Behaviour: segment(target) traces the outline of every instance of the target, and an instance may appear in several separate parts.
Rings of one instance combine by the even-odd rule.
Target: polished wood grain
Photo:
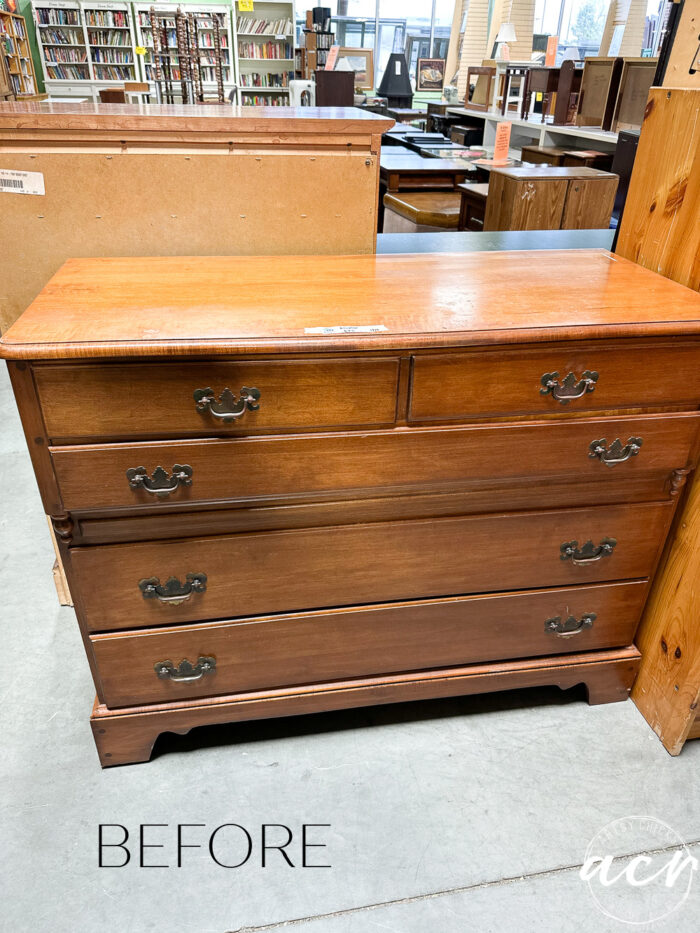
[[[199,436],[253,434],[262,431],[297,431],[309,428],[353,427],[394,423],[396,416],[399,360],[357,357],[342,359],[275,360],[146,365],[51,365],[35,367],[35,379],[48,435],[53,438],[122,437]],[[261,393],[258,410],[246,413],[228,425],[196,407],[192,392],[198,389],[212,388],[217,399],[227,386],[237,398],[242,387],[256,387]]]
[[[397,194],[388,194],[384,196],[384,203],[385,211],[389,210],[409,220],[416,225],[427,225],[456,230],[458,226],[461,199],[461,195],[456,191],[419,191]]]
[[[253,690],[452,665],[609,648],[630,645],[646,593],[646,580],[632,582],[487,596],[473,596],[268,617],[93,636],[92,645],[101,672],[106,706],[113,708]],[[170,659],[176,666],[184,657],[195,664],[200,656],[216,658],[216,670],[196,681],[183,683],[157,677],[154,665]],[[553,618],[581,620],[587,612],[596,614],[592,627],[564,637],[545,630],[545,622]]]
[[[622,474],[606,470],[602,477],[591,476],[584,482],[551,478],[544,485],[535,478],[517,483],[505,481],[458,489],[450,486],[437,491],[410,492],[404,489],[398,494],[337,499],[331,495],[299,500],[265,500],[231,508],[229,504],[209,503],[184,509],[176,502],[160,502],[151,509],[104,513],[74,513],[73,542],[77,545],[142,541],[246,532],[329,526],[379,521],[456,516],[508,510],[564,508],[658,501],[669,501],[673,482],[679,474],[633,473]]]
[[[184,735],[196,726],[258,719],[432,698],[454,696],[553,684],[565,689],[585,683],[590,704],[626,700],[638,668],[639,652],[632,647],[541,659],[493,663],[352,680],[175,703],[113,711],[98,703],[94,706],[91,723],[102,767],[149,760],[157,734],[168,731]]]
[[[700,290],[700,137],[700,89],[652,88],[649,95],[616,249],[619,254],[695,290]]]
[[[673,511],[672,505],[662,503],[575,510],[506,514],[350,526],[80,548],[71,549],[71,562],[83,596],[86,626],[91,632],[404,599],[479,593],[643,577],[651,572]],[[178,606],[143,598],[138,584],[142,579],[178,577],[185,584],[187,574],[207,574],[207,588]],[[582,546],[589,538],[596,546],[607,537],[618,541],[612,555],[582,567],[561,559],[561,544],[575,540]]]
[[[571,422],[512,424],[472,427],[425,428],[250,438],[50,448],[64,507],[69,510],[157,507],[158,497],[142,488],[131,489],[126,471],[143,466],[149,475],[159,466],[170,474],[175,464],[192,466],[192,481],[162,500],[182,505],[212,501],[248,502],[263,497],[296,497],[318,493],[343,493],[358,496],[393,490],[407,491],[443,485],[474,485],[495,480],[526,481],[536,474],[540,482],[555,478],[568,478],[574,483],[623,471],[628,476],[641,472],[671,473],[674,469],[692,466],[700,413],[692,412],[671,415],[581,419]],[[608,446],[619,438],[624,446],[630,437],[641,437],[643,443],[639,454],[611,468],[590,455],[590,444],[604,438]]]
[[[239,353],[311,351],[315,352],[476,345],[662,335],[687,336],[700,334],[700,298],[688,289],[602,250],[540,252],[535,262],[529,252],[494,252],[453,255],[436,254],[326,257],[184,257],[69,260],[0,342],[0,357],[32,359],[131,356],[210,356]],[[376,334],[309,335],[307,327],[382,325],[386,330]],[[518,299],[503,301],[504,268],[510,293]]]
[[[700,704],[700,546],[700,477],[695,475],[679,518],[675,525],[640,626],[638,643],[643,653],[643,662],[633,696],[634,701],[669,752],[674,755],[679,754],[696,721]]]
[[[409,418],[413,421],[444,420],[450,419],[469,420],[507,415],[574,413],[582,411],[668,404],[700,406],[700,344],[695,341],[674,345],[575,345],[559,348],[512,350],[506,355],[499,351],[414,356],[412,364],[412,381]],[[597,372],[599,376],[593,391],[562,404],[550,394],[541,393],[543,375],[558,371],[560,383],[571,371],[579,380],[585,371]]]

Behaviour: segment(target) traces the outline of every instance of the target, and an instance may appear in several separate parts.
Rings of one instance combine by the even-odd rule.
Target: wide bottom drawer
[[[646,593],[646,580],[621,583],[404,603],[276,616],[93,636],[91,641],[98,664],[107,707],[117,707],[190,698],[483,661],[558,654],[627,645],[631,643]]]
[[[427,598],[471,595],[644,578],[651,574],[673,512],[673,503],[648,504],[366,524],[71,549],[73,593],[89,632],[145,627]]]

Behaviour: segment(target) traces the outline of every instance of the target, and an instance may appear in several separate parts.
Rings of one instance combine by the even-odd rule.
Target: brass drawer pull
[[[138,584],[144,599],[156,599],[162,603],[177,606],[189,599],[196,593],[202,593],[206,591],[207,575],[202,573],[188,573],[184,584],[175,577],[170,577],[162,586],[158,577],[143,579]]]
[[[542,387],[539,391],[543,395],[551,394],[554,399],[564,405],[589,393],[593,392],[599,377],[599,372],[585,370],[579,380],[572,371],[559,383],[559,372],[545,373],[541,378]]]
[[[141,488],[159,498],[165,498],[182,486],[192,486],[193,467],[186,465],[174,464],[170,475],[163,467],[158,466],[150,477],[145,467],[130,468],[126,472],[130,487],[135,490]]]
[[[550,633],[562,637],[568,637],[576,635],[587,629],[592,628],[593,624],[597,617],[597,614],[592,612],[583,614],[580,620],[571,615],[563,621],[560,615],[544,621],[544,629],[546,633]]]
[[[216,661],[214,657],[200,656],[194,665],[184,658],[177,667],[169,660],[158,662],[154,665],[155,672],[160,679],[167,679],[180,683],[188,683],[202,679],[206,674],[214,673],[216,668]]]
[[[596,547],[590,539],[579,549],[577,541],[566,542],[561,545],[561,560],[565,561],[570,559],[574,565],[584,566],[598,561],[605,557],[612,555],[614,549],[617,543],[616,539],[608,538],[604,538],[598,546]]]
[[[589,457],[600,459],[606,466],[611,467],[624,462],[638,455],[643,443],[642,437],[629,437],[627,443],[624,447],[619,438],[614,440],[612,444],[608,447],[606,438],[592,441],[589,447]]]
[[[217,419],[221,420],[225,423],[230,423],[243,416],[246,411],[256,411],[261,407],[258,403],[261,396],[260,390],[256,388],[241,387],[240,396],[238,400],[229,388],[225,388],[218,400],[212,388],[196,389],[193,395],[198,412],[207,412]]]

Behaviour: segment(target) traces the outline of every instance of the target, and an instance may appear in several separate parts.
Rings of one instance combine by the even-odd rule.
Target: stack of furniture
[[[38,90],[24,16],[0,9],[0,99],[23,99],[36,97]]]
[[[586,686],[591,704],[626,699],[640,663],[633,637],[686,475],[697,464],[700,391],[700,312],[693,292],[602,250],[443,255],[239,258],[71,260],[2,341],[43,501],[56,529],[97,694],[91,722],[102,765],[148,760],[157,735],[209,724],[540,685]]]

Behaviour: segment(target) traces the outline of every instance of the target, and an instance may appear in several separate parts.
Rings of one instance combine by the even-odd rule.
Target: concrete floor
[[[677,831],[700,860],[700,742],[690,743],[677,760],[667,755],[631,702],[588,708],[578,691],[563,694],[555,688],[381,708],[199,730],[184,737],[162,736],[151,763],[100,771],[87,720],[94,694],[72,610],[59,608],[51,575],[52,549],[4,366],[0,374],[0,489],[0,576],[3,676],[0,682],[2,843],[0,847],[0,929],[20,933],[184,931],[191,933],[293,929],[314,933],[513,931],[619,931],[631,928],[602,914],[578,874],[589,841],[608,821],[638,813],[659,818]],[[332,824],[324,833],[328,848],[311,851],[331,869],[290,867],[273,852],[268,867],[261,868],[258,844],[249,862],[239,869],[220,869],[208,856],[205,839],[221,823],[240,823],[258,838],[262,823],[287,824],[297,833],[304,822]],[[206,823],[206,829],[189,829],[185,842],[204,842],[206,848],[185,850],[182,868],[139,868],[136,854],[126,868],[98,868],[98,824],[121,823],[137,836],[139,823],[166,824],[146,838],[167,848],[148,850],[149,861],[175,864],[174,843],[177,823]],[[646,929],[696,933],[700,911],[700,876],[697,872],[690,897],[670,918]]]

